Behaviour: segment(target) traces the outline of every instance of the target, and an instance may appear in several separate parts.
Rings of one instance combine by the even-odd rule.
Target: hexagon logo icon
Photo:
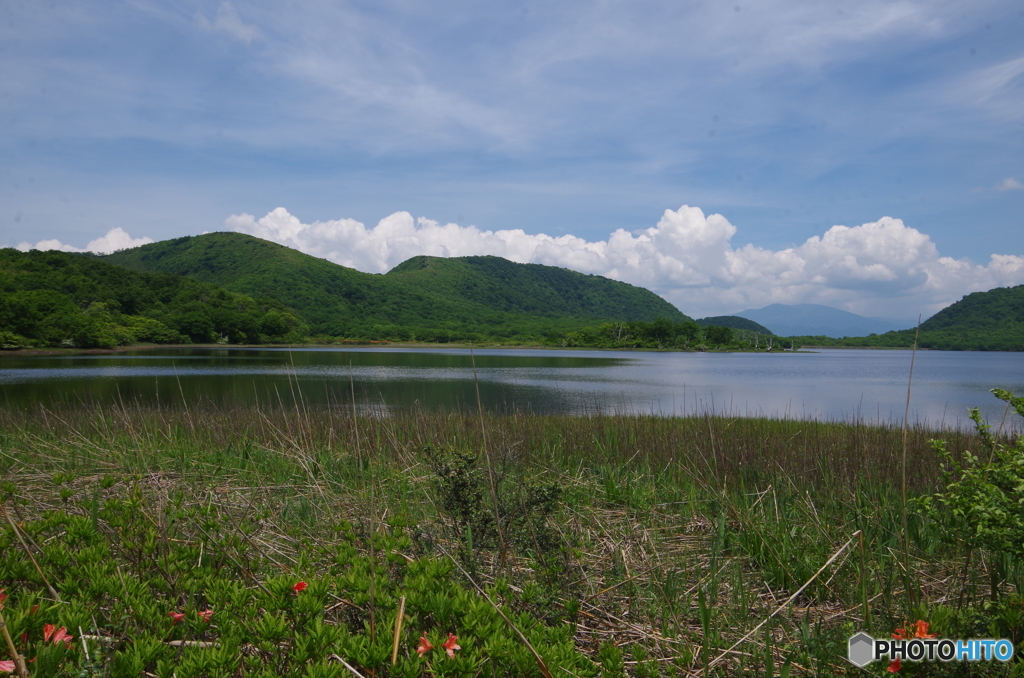
[[[865,632],[859,632],[848,640],[848,660],[857,667],[863,667],[870,663],[874,660],[873,651],[874,639]]]

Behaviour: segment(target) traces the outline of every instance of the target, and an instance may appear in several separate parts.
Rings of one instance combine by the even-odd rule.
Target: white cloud
[[[996,191],[1019,190],[1024,190],[1024,184],[1014,178],[1010,177],[999,183],[995,186]]]
[[[201,13],[196,15],[197,22],[202,29],[212,32],[223,32],[244,43],[249,44],[261,35],[259,30],[255,25],[247,24],[242,20],[237,11],[231,3],[226,0],[220,4],[215,20],[211,21]]]
[[[492,231],[451,223],[445,224],[397,211],[370,228],[352,219],[304,223],[281,207],[258,219],[249,214],[233,215],[224,222],[230,229],[271,240],[361,271],[381,273],[417,254],[445,257],[491,254],[522,263],[541,263],[604,276],[652,289],[693,317],[724,314],[774,303],[820,303],[867,315],[900,318],[932,314],[970,292],[1024,283],[1024,256],[993,254],[986,265],[941,256],[929,236],[891,217],[853,227],[835,226],[795,247],[774,251],[748,244],[735,248],[731,241],[738,229],[720,214],[705,215],[698,207],[683,206],[678,210],[666,210],[657,225],[637,231],[616,230],[607,240],[592,242],[570,235],[529,234],[521,229]]]
[[[132,248],[154,242],[150,237],[133,238],[126,232],[119,227],[110,230],[103,236],[89,242],[85,248],[78,248],[55,239],[39,241],[34,245],[28,242],[22,242],[15,248],[21,251],[27,251],[32,249],[41,250],[58,250],[68,252],[92,252],[100,254],[108,254],[119,250]]]

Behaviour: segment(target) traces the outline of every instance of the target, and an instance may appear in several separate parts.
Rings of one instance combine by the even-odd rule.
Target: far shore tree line
[[[516,307],[508,313],[480,303],[436,307],[417,315],[391,306],[386,294],[378,311],[331,314],[328,322],[316,316],[318,305],[299,310],[275,297],[258,297],[187,277],[131,270],[89,257],[58,252],[20,252],[0,248],[0,350],[30,347],[105,348],[137,344],[322,344],[397,342],[442,344],[461,343],[594,348],[773,351],[803,347],[908,348],[947,350],[1024,351],[1024,285],[972,294],[923,323],[919,332],[911,329],[864,337],[833,338],[825,336],[776,337],[769,332],[701,323],[741,319],[709,318],[701,321],[664,319],[619,321],[595,314],[580,318],[580,308],[540,311]],[[600,309],[611,316],[611,306]]]

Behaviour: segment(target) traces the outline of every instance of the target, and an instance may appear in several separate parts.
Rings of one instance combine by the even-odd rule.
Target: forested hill
[[[12,348],[29,345],[83,347],[103,347],[140,342],[168,343],[195,342],[269,343],[300,340],[308,331],[299,318],[278,301],[235,293],[205,282],[170,275],[136,272],[83,255],[52,251],[23,252],[0,248],[0,348]]]
[[[594,275],[588,275],[561,268],[536,264],[520,264],[495,256],[472,256],[457,258],[418,256],[401,263],[384,276],[405,286],[428,289],[446,298],[463,300],[503,312],[548,317],[569,317],[633,321],[662,318],[675,322],[682,322],[690,319],[672,305],[648,290]]]
[[[921,324],[918,346],[928,349],[945,350],[1024,351],[1024,285],[1007,288],[997,288],[984,292],[973,293],[944,309]],[[915,329],[908,329],[865,337],[834,340],[824,337],[794,337],[795,343],[806,345],[909,347],[913,344]]]
[[[921,332],[972,332],[999,335],[1008,333],[1014,329],[1019,337],[1024,329],[1024,285],[1014,287],[997,288],[984,292],[972,293],[934,315],[921,325]]]
[[[433,340],[475,333],[496,337],[541,337],[558,335],[600,321],[641,320],[651,322],[659,317],[679,323],[688,319],[679,310],[648,290],[607,279],[547,266],[518,264],[495,257],[469,257],[457,259],[415,257],[384,275],[362,273],[259,238],[237,233],[223,232],[159,242],[105,256],[102,260],[137,270],[181,275],[217,284],[238,293],[271,297],[296,310],[316,335]]]
[[[770,336],[774,333],[763,325],[749,319],[737,316],[714,316],[695,320],[702,327],[712,326],[727,327],[732,329],[749,331],[759,333]]]

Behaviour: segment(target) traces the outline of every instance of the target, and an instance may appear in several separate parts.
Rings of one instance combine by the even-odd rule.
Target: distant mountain
[[[769,329],[762,325],[749,319],[737,316],[715,316],[698,319],[695,321],[702,326],[711,326],[728,327],[734,329],[752,331],[767,335],[773,334]]]
[[[651,322],[660,317],[677,323],[690,319],[672,305],[646,289],[600,277],[543,265],[514,263],[498,257],[443,258],[419,256],[401,264],[385,275],[364,273],[244,234],[221,232],[154,243],[102,257],[104,261],[140,271],[167,273],[213,283],[238,293],[276,299],[299,314],[314,334],[341,336],[371,336],[388,332],[387,328],[405,328],[421,339],[428,329],[460,332],[549,334],[562,333],[604,321],[641,320]]]
[[[1008,288],[999,288],[967,295],[922,323],[917,340],[918,348],[935,350],[1018,351],[1024,351],[1024,285]],[[850,346],[908,348],[914,344],[915,329],[905,329],[872,336],[838,339],[809,335],[794,337],[796,343],[807,346]]]
[[[773,329],[774,333],[780,336],[826,336],[835,338],[848,337],[858,337],[898,330],[907,328],[883,319],[865,317],[823,305],[811,304],[787,305],[773,304],[760,309],[749,309],[735,314]]]

